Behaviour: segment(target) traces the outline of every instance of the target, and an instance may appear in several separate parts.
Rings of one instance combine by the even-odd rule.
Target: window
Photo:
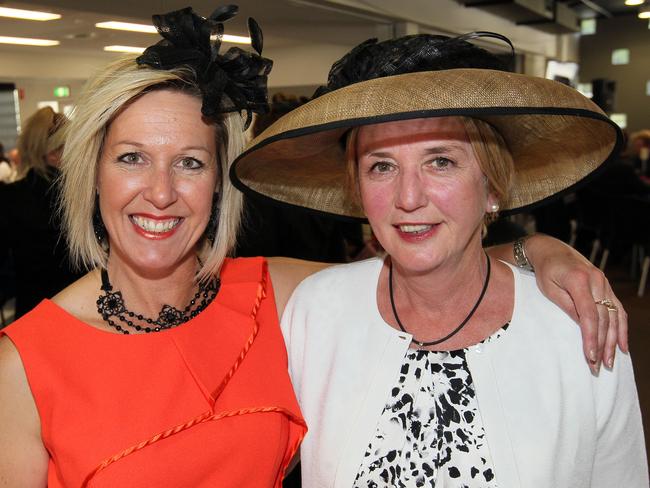
[[[582,19],[580,25],[580,30],[582,35],[592,35],[596,33],[596,21],[595,17],[590,19]]]
[[[613,65],[624,65],[629,64],[630,56],[629,49],[625,48],[620,49],[616,49],[612,51],[612,55],[611,57]]]
[[[611,113],[610,116],[611,120],[617,124],[621,129],[625,129],[627,126],[627,114],[625,113]]]

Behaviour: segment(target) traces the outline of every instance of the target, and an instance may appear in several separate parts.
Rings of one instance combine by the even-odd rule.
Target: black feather
[[[248,26],[249,34],[251,38],[251,44],[253,48],[258,54],[262,55],[263,43],[263,35],[261,30],[259,26],[256,21],[252,18],[248,18]]]
[[[239,8],[237,5],[226,5],[216,8],[208,19],[218,22],[224,22],[232,18],[238,14]]]

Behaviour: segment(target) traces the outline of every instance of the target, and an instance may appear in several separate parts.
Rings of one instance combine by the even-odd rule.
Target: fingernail
[[[599,374],[600,366],[600,362],[593,362],[589,364],[591,371],[593,375],[597,375]]]
[[[607,362],[607,367],[610,369],[612,369],[614,364],[614,359],[612,356]]]
[[[592,349],[590,350],[589,351],[589,358],[592,363],[596,363],[597,359],[596,351]]]

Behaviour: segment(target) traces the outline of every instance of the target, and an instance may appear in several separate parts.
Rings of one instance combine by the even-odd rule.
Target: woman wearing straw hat
[[[638,402],[629,355],[622,354],[604,370],[592,373],[583,363],[578,330],[570,317],[542,296],[531,273],[490,258],[481,247],[482,228],[498,211],[523,209],[571,187],[618,151],[621,131],[593,104],[572,89],[551,81],[504,72],[499,59],[461,38],[421,35],[382,42],[366,41],[335,64],[321,95],[271,126],[234,165],[231,175],[239,187],[283,202],[350,217],[366,217],[388,256],[328,269],[306,279],[293,293],[282,318],[292,380],[310,430],[300,453],[305,487],[434,487],[529,487],[648,486],[645,450]],[[602,316],[616,316],[617,306],[600,288],[587,290]]]

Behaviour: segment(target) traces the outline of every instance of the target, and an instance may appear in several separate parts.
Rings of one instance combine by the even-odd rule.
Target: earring
[[[211,213],[210,218],[204,233],[205,237],[209,240],[210,244],[213,244],[216,238],[217,231],[219,222],[220,211],[219,204],[219,192],[214,192],[212,200]]]
[[[497,203],[491,205],[491,213],[495,213],[498,212],[499,208],[499,204]]]
[[[100,244],[106,240],[107,236],[107,232],[101,216],[100,208],[99,203],[99,197],[100,196],[96,195],[94,208],[92,220],[93,230],[96,238]]]

